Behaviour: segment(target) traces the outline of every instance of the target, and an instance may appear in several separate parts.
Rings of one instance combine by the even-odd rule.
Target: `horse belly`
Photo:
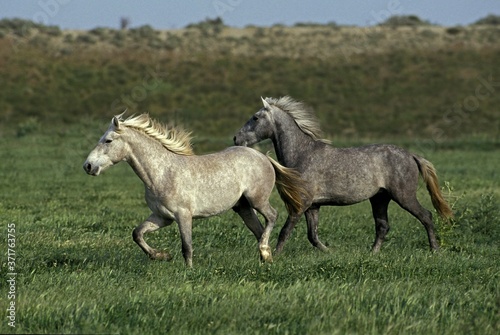
[[[204,192],[195,198],[192,204],[193,217],[200,218],[213,216],[221,213],[233,208],[241,197],[241,192],[234,190],[224,190],[226,191],[211,193],[213,192],[206,193]]]
[[[240,197],[237,192],[230,192],[218,193],[205,193],[191,194],[188,196],[178,197],[174,199],[167,197],[160,199],[161,198],[150,197],[147,201],[148,206],[152,211],[155,214],[162,217],[175,220],[176,214],[181,211],[189,211],[193,218],[204,218],[216,215],[234,207]]]
[[[342,205],[348,205],[355,204],[370,198],[378,192],[383,185],[372,173],[354,173],[352,174],[345,174],[340,176],[333,174],[327,175],[325,179],[320,179],[315,181],[314,202],[319,204]]]

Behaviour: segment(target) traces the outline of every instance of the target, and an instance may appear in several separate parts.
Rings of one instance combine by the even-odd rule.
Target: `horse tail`
[[[414,155],[413,157],[417,163],[420,173],[426,185],[431,198],[432,203],[434,207],[440,216],[445,220],[453,217],[452,211],[449,205],[443,196],[440,190],[436,170],[432,163],[421,157]]]
[[[303,198],[309,197],[309,193],[305,187],[305,183],[298,172],[294,169],[286,167],[280,164],[268,155],[267,156],[275,171],[276,177],[276,185],[278,192],[286,207],[289,214],[296,213],[302,213],[304,210]]]

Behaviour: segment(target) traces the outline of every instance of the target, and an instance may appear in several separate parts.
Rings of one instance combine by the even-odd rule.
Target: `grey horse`
[[[277,212],[269,203],[269,197],[275,184],[289,211],[301,211],[303,193],[302,182],[297,172],[282,166],[277,162],[255,150],[248,148],[232,147],[220,152],[201,156],[193,154],[189,133],[178,128],[168,128],[145,114],[123,120],[121,115],[114,117],[109,127],[83,165],[84,169],[88,174],[96,176],[109,167],[121,161],[126,161],[143,182],[145,186],[145,199],[153,214],[133,231],[133,239],[151,259],[171,259],[170,254],[152,249],[144,240],[143,235],[169,225],[175,220],[178,224],[182,241],[182,251],[187,266],[192,267],[192,219],[212,216],[232,208],[238,213],[259,242],[260,255],[263,261],[272,261],[272,254],[269,245],[270,234],[277,218]],[[262,227],[254,209],[265,218],[266,228]]]
[[[305,181],[309,195],[303,199],[308,230],[308,238],[312,245],[322,250],[328,249],[319,239],[317,231],[320,207],[326,205],[341,206],[354,204],[369,199],[375,223],[376,237],[372,247],[372,252],[378,252],[389,229],[387,209],[390,201],[394,201],[418,219],[426,229],[431,250],[438,250],[439,246],[435,236],[431,212],[426,209],[418,202],[416,195],[419,173],[425,182],[434,207],[440,216],[447,218],[452,217],[452,211],[440,192],[436,171],[429,161],[394,145],[380,144],[349,148],[337,148],[330,145],[329,141],[322,139],[319,123],[309,107],[286,96],[278,99],[274,98],[261,99],[264,106],[235,134],[234,141],[236,145],[249,146],[265,139],[271,139],[279,162],[285,166],[297,170]],[[303,212],[297,212],[290,215],[280,233],[275,253],[281,252],[286,241]]]

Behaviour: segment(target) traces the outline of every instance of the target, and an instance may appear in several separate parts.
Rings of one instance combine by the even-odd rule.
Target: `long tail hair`
[[[419,168],[420,173],[426,185],[431,198],[432,203],[434,207],[440,216],[445,220],[453,217],[452,211],[449,205],[445,199],[444,199],[440,190],[436,170],[432,163],[421,157],[414,156],[414,160],[415,159]]]
[[[305,183],[298,172],[291,168],[284,167],[268,155],[267,156],[275,170],[276,178],[276,185],[278,192],[286,207],[289,214],[302,214],[305,209],[303,199],[308,198],[309,197],[309,193],[305,187]]]

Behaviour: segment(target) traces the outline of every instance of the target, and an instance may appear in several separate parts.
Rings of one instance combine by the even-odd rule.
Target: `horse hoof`
[[[155,252],[154,254],[150,256],[150,259],[155,260],[164,261],[168,261],[172,260],[172,256],[167,252]]]
[[[327,253],[331,250],[329,248],[322,244],[320,245],[317,246],[317,247],[319,251]]]
[[[272,257],[271,248],[268,246],[263,246],[259,248],[260,250],[261,259],[263,262],[272,263],[273,261]]]

